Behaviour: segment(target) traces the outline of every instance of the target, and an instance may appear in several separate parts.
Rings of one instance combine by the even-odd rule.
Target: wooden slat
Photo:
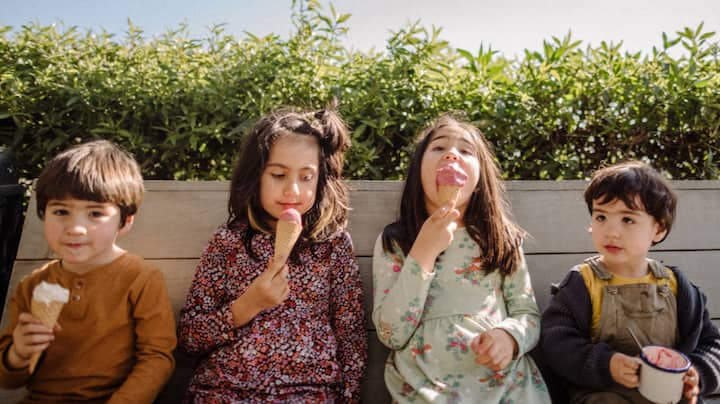
[[[713,269],[720,260],[720,251],[711,251],[707,252],[658,252],[651,256],[682,269],[693,282],[698,285],[709,296],[708,309],[712,318],[720,318],[720,277]],[[545,308],[550,296],[550,284],[559,282],[571,267],[586,258],[586,254],[527,254],[527,261],[540,310]],[[163,271],[176,318],[191,284],[197,259],[169,260],[148,260]],[[375,330],[371,318],[373,299],[372,274],[372,257],[360,257],[359,262],[365,298],[364,303],[368,330]],[[13,291],[19,279],[38,267],[45,261],[31,261],[24,260],[16,262],[9,289]],[[6,320],[3,312],[2,327]]]
[[[134,227],[120,242],[123,247],[147,258],[197,258],[210,235],[227,218],[227,182],[182,183],[178,182],[148,181],[146,197]],[[586,230],[589,218],[582,196],[584,181],[553,182],[522,181],[507,183],[514,214],[519,222],[532,236],[526,244],[526,252],[545,253],[592,252],[592,245]],[[667,240],[656,247],[657,251],[720,249],[720,216],[706,213],[720,211],[720,188],[715,181],[691,182],[692,186],[677,181],[672,184],[677,188],[680,200],[677,223]],[[382,227],[396,218],[402,183],[389,181],[376,182],[358,181],[350,182],[352,210],[350,214],[350,228],[357,254],[363,256],[371,256],[374,242]],[[49,254],[42,232],[42,227],[34,212],[34,199],[25,223],[18,258],[23,259],[47,258]]]

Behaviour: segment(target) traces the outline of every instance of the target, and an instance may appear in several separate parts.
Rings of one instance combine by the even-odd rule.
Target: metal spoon
[[[635,342],[637,344],[640,351],[641,353],[643,349],[643,348],[635,334],[630,326],[628,326],[627,329]]]

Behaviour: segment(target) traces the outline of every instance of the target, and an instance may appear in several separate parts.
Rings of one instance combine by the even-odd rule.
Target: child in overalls
[[[690,358],[692,365],[684,377],[683,399],[695,404],[702,395],[717,393],[720,376],[720,335],[710,319],[704,294],[680,271],[647,257],[650,247],[663,241],[669,233],[674,220],[677,200],[675,194],[659,173],[644,163],[632,161],[604,168],[596,172],[585,192],[584,197],[592,217],[590,229],[593,243],[599,254],[574,267],[554,291],[550,304],[542,315],[541,360],[559,379],[564,386],[558,389],[552,388],[554,402],[591,403],[649,403],[637,390],[639,383],[637,355],[640,351],[629,330],[633,331],[642,345],[659,345],[674,348]],[[557,397],[560,391],[569,393],[569,397]]]

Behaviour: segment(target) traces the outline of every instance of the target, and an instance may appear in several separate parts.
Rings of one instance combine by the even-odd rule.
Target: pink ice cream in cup
[[[639,392],[647,399],[654,402],[671,403],[676,403],[680,401],[682,397],[683,387],[683,377],[689,369],[691,365],[689,358],[680,352],[673,349],[660,346],[650,345],[642,348],[639,360],[640,366],[640,384],[638,387]]]

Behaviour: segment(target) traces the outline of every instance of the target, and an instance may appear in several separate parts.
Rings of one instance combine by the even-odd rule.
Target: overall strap
[[[605,283],[606,283],[612,279],[612,275],[607,268],[602,262],[599,255],[595,255],[597,256],[590,257],[584,260],[584,263],[589,265],[589,266],[595,275],[597,277]]]
[[[657,279],[670,279],[670,277],[667,271],[668,271],[662,263],[653,259],[647,259],[649,269],[653,275]]]

